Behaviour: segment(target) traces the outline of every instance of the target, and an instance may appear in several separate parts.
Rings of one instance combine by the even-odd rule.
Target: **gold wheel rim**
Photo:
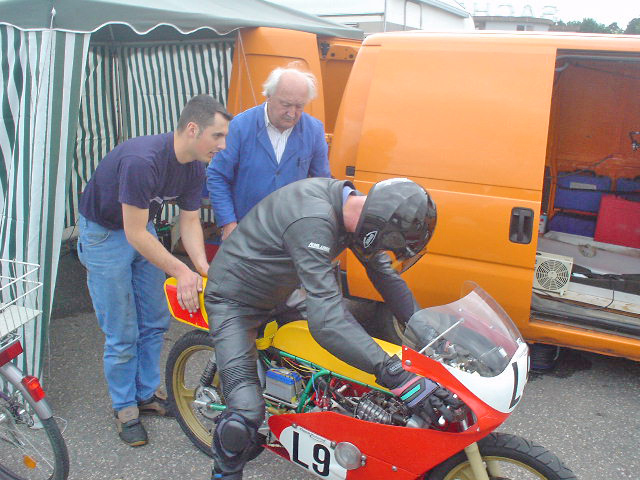
[[[196,392],[196,388],[187,388],[184,381],[186,368],[190,358],[195,354],[204,351],[214,352],[212,347],[201,345],[195,345],[184,350],[175,362],[172,383],[175,402],[178,410],[181,416],[191,432],[196,436],[198,440],[207,445],[211,445],[212,441],[212,434],[196,414],[193,404]],[[214,386],[219,382],[217,373],[214,382]]]
[[[494,462],[507,463],[525,470],[531,474],[532,474],[539,480],[548,480],[548,477],[542,474],[531,466],[514,459],[498,456],[484,456],[483,454],[482,459],[485,465],[489,462]],[[461,463],[451,470],[443,480],[476,480],[468,461]],[[503,477],[507,480],[510,480],[510,477]]]

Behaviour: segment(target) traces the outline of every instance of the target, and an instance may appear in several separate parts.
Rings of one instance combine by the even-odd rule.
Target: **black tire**
[[[374,317],[374,322],[379,333],[378,338],[397,345],[401,345],[406,344],[404,336],[404,333],[406,325],[395,317],[388,306],[383,303],[379,303],[377,306]]]
[[[10,411],[9,403],[6,399],[0,398],[0,464],[0,480],[66,480],[69,473],[69,458],[67,448],[54,416],[43,420],[35,412],[33,400],[29,397],[25,401],[30,405],[24,405],[24,396],[12,397],[19,400],[18,404],[22,405],[26,412],[16,418]],[[27,424],[24,419],[30,419],[36,423],[36,428]],[[16,446],[17,439],[24,439],[23,447]],[[25,466],[27,461],[34,462],[30,469]],[[43,399],[39,402],[47,402]]]
[[[403,336],[405,325],[397,320],[389,308],[385,303],[365,300],[354,299],[350,299],[347,304],[349,311],[363,327],[368,334],[375,338],[381,339],[394,344],[399,345],[403,345]]]
[[[212,456],[211,446],[213,435],[215,414],[210,414],[206,411],[204,416],[194,403],[199,387],[201,390],[200,378],[206,366],[207,361],[214,353],[213,339],[207,332],[196,330],[187,333],[177,340],[169,354],[165,371],[165,379],[169,401],[175,413],[177,421],[185,434],[194,445],[208,456]],[[208,387],[214,389],[221,400],[219,385],[219,377],[216,373],[213,384]]]
[[[493,433],[478,442],[478,446],[484,462],[499,462],[504,465],[502,477],[489,476],[490,479],[502,480],[517,479],[558,480],[576,480],[575,475],[553,454],[540,445],[517,436],[503,433]],[[450,458],[433,469],[425,476],[425,480],[476,480],[470,468],[466,454],[462,451]],[[504,474],[504,468],[511,469],[520,473],[514,476],[510,471]]]

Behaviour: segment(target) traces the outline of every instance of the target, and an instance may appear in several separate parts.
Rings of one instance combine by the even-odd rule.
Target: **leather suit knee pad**
[[[222,420],[219,424],[218,433],[218,437],[224,450],[234,455],[241,453],[245,449],[251,438],[251,433],[244,417],[237,414],[231,414],[230,416]]]
[[[224,460],[228,464],[242,461],[247,451],[254,445],[256,436],[257,428],[254,424],[240,414],[234,412],[230,413],[225,412],[218,417],[214,436],[213,448]]]

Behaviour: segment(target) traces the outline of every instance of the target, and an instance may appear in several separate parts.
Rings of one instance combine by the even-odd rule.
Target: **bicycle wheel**
[[[16,387],[14,392],[10,395],[0,392],[0,480],[66,480],[69,472],[69,461],[67,449],[59,428],[53,417],[41,419],[32,406],[33,399],[25,397]]]
[[[505,480],[515,479],[522,480],[576,480],[574,474],[553,454],[540,445],[517,436],[503,433],[493,433],[478,442],[480,453],[490,479]],[[464,451],[455,455],[436,467],[425,476],[425,480],[476,480]]]

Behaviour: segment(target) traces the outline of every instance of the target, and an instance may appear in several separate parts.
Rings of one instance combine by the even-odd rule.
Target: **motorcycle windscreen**
[[[428,308],[416,312],[409,321],[405,333],[407,345],[423,354],[443,363],[463,366],[464,370],[487,377],[497,376],[507,367],[522,342],[521,335],[506,313],[484,290],[477,286],[470,293],[455,302],[445,305]]]

